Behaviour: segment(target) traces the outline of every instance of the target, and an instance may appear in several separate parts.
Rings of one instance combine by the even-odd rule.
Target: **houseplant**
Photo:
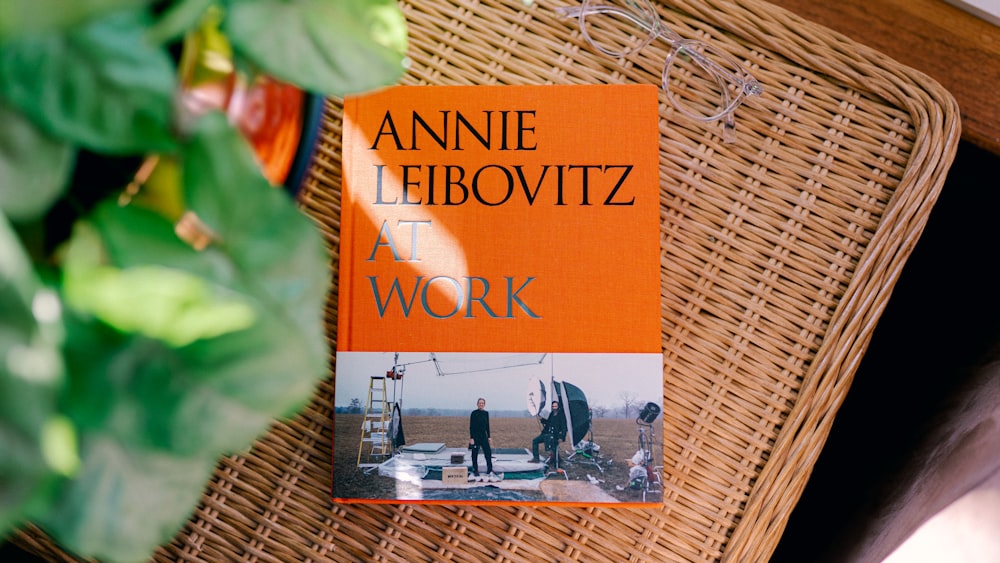
[[[190,515],[220,455],[244,450],[276,419],[299,411],[327,371],[328,351],[322,316],[328,284],[328,260],[319,231],[263,173],[260,158],[230,115],[211,109],[191,110],[182,100],[199,84],[211,86],[219,76],[191,77],[183,45],[228,56],[233,75],[262,75],[324,96],[361,92],[394,82],[402,72],[406,42],[405,21],[393,0],[95,0],[66,3],[55,0],[7,0],[0,4],[0,433],[0,538],[29,521],[39,526],[68,552],[109,561],[142,561],[177,532]],[[211,63],[195,70],[213,73]]]

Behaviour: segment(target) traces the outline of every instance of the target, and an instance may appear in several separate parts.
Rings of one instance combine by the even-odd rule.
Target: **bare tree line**
[[[611,406],[600,404],[594,404],[590,405],[593,418],[623,418],[628,419],[637,416],[645,402],[633,393],[623,390],[618,395],[618,404]],[[339,409],[343,412],[352,413],[360,413],[364,411],[364,404],[360,398],[353,398],[348,407]],[[407,409],[409,414],[420,415],[441,415],[443,410],[434,408]],[[442,409],[448,411],[455,409]]]

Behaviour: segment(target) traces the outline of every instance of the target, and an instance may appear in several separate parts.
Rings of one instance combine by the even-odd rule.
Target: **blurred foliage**
[[[197,40],[202,48],[227,53],[238,67],[252,69],[321,96],[358,93],[394,83],[405,69],[406,21],[392,0],[3,0],[0,9],[0,538],[29,521],[39,526],[69,552],[108,561],[142,561],[177,533],[192,513],[219,456],[244,450],[276,420],[302,409],[327,371],[328,347],[323,320],[328,285],[328,257],[320,233],[286,192],[271,185],[246,139],[221,111],[190,112],[180,102],[183,46]],[[159,159],[159,177],[130,199],[118,197],[151,155]],[[194,245],[185,231],[205,240]]]

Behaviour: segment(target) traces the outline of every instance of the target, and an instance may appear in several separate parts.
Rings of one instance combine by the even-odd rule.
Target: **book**
[[[344,100],[342,189],[334,404],[333,499],[339,502],[481,504],[649,505],[662,502],[662,365],[660,298],[658,89],[650,85],[529,85],[521,86],[398,86]]]

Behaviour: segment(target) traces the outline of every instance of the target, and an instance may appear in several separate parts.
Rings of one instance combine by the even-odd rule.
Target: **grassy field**
[[[595,419],[593,423],[593,441],[600,446],[600,465],[604,470],[603,475],[593,464],[576,461],[565,462],[563,466],[570,480],[588,480],[587,475],[605,481],[598,486],[621,502],[640,502],[641,494],[627,490],[617,490],[628,484],[628,461],[638,448],[638,428],[633,420],[615,419]],[[382,499],[398,498],[404,484],[392,478],[378,476],[376,471],[367,475],[356,467],[362,415],[337,414],[334,427],[334,479],[337,484],[336,495],[344,497]],[[468,418],[449,416],[408,416],[403,418],[403,429],[407,444],[426,442],[444,442],[446,446],[463,448],[468,445]],[[530,448],[532,438],[539,434],[540,426],[536,418],[491,418],[491,429],[495,448]],[[563,460],[571,453],[569,445],[562,443],[561,450]],[[653,452],[656,459],[662,459],[662,451],[657,443]],[[657,502],[659,497],[647,495],[646,502]],[[654,427],[658,433],[662,430],[657,423]]]

